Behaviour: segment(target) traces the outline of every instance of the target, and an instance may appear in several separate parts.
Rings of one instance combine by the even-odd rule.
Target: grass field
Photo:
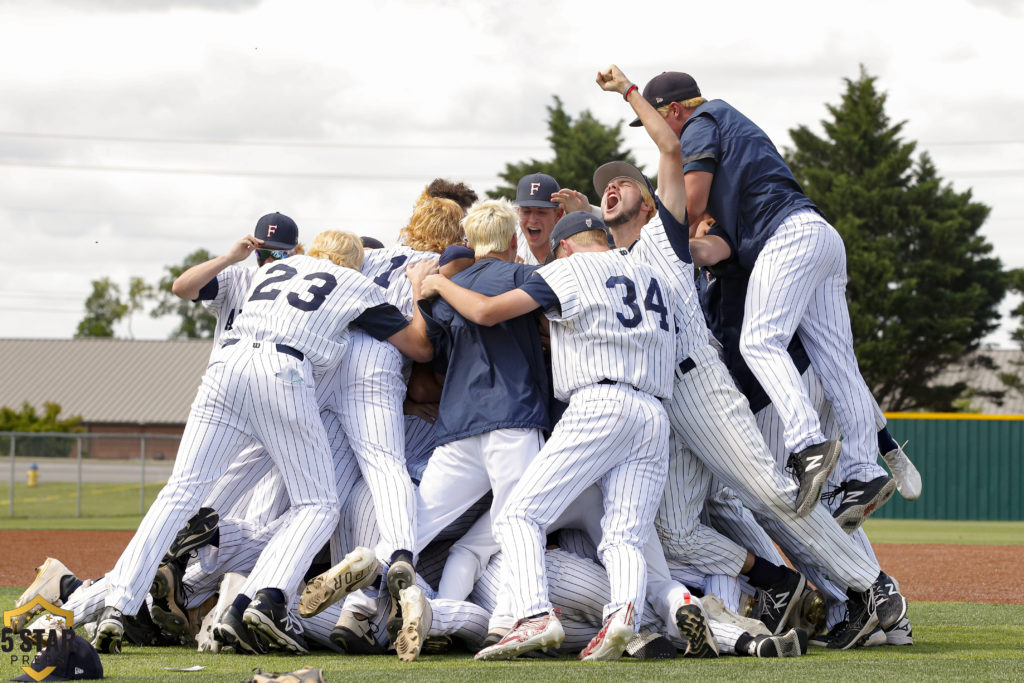
[[[254,666],[267,671],[289,671],[308,665],[324,669],[326,681],[382,681],[411,680],[455,682],[489,680],[513,681],[610,680],[671,680],[675,679],[789,681],[824,681],[1024,680],[1024,605],[988,605],[961,603],[913,603],[910,612],[915,640],[914,647],[887,647],[838,652],[813,647],[806,657],[780,660],[760,660],[732,657],[710,660],[637,661],[628,659],[612,663],[581,663],[567,657],[556,660],[527,660],[503,663],[474,663],[468,654],[428,656],[413,664],[399,662],[396,657],[355,657],[318,651],[306,656],[272,656],[250,657],[201,653],[185,648],[126,648],[123,654],[102,656],[106,678],[121,681],[211,681],[236,683],[250,676]],[[11,606],[21,589],[1,588],[0,603]],[[0,670],[5,679],[19,673],[18,667],[5,659]],[[164,667],[185,668],[198,665],[206,668],[193,673],[165,671]]]
[[[140,498],[140,486],[136,483],[82,483],[81,517],[76,517],[77,507],[77,484],[72,482],[47,482],[36,487],[29,487],[25,484],[16,483],[14,493],[15,497],[14,516],[9,516],[9,499],[0,501],[0,519],[4,528],[17,529],[73,529],[132,530],[137,528],[141,515],[139,510]],[[148,509],[163,486],[163,483],[146,484],[144,505]]]

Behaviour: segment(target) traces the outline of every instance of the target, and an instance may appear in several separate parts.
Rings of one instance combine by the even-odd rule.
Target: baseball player
[[[478,659],[511,658],[530,650],[557,646],[564,634],[547,598],[542,553],[545,530],[583,490],[600,481],[606,497],[601,554],[613,586],[612,601],[605,607],[605,626],[580,656],[585,659],[617,659],[633,636],[644,609],[645,565],[642,552],[664,483],[668,428],[660,400],[670,392],[677,300],[668,283],[664,289],[647,266],[633,261],[625,250],[609,251],[605,224],[587,212],[572,212],[558,222],[551,236],[551,251],[561,250],[565,257],[542,267],[522,288],[487,298],[436,275],[424,282],[424,296],[437,291],[461,314],[485,326],[541,308],[552,322],[551,333],[555,396],[570,403],[547,443],[527,469],[495,522],[495,532],[506,558],[516,626],[500,642],[479,652]]]
[[[329,538],[339,513],[330,452],[314,395],[315,377],[337,362],[344,331],[353,320],[387,338],[412,357],[426,361],[433,354],[422,328],[414,327],[384,299],[378,288],[352,269],[362,263],[362,247],[355,235],[331,231],[318,235],[309,254],[266,265],[258,271],[242,312],[235,317],[230,335],[214,353],[188,420],[171,478],[145,516],[137,532],[111,572],[105,608],[93,642],[99,651],[118,652],[123,631],[123,613],[136,614],[159,562],[177,530],[194,513],[236,453],[255,438],[263,444],[281,472],[293,506],[284,525],[264,550],[234,608],[243,613],[246,622],[276,638],[282,635],[284,596],[293,594],[306,569],[299,559],[314,554]]]
[[[767,135],[744,115],[722,100],[705,100],[691,75],[666,71],[645,85],[643,99],[660,108],[673,132],[680,137],[691,237],[704,237],[717,246],[714,255],[696,254],[700,266],[734,256],[750,274],[740,347],[749,367],[768,393],[786,424],[786,442],[802,488],[813,485],[801,501],[807,508],[815,504],[827,475],[838,460],[839,442],[826,440],[786,347],[797,329],[802,331],[804,346],[835,410],[844,438],[842,450],[855,461],[869,468],[877,458],[873,400],[856,362],[846,297],[846,255],[841,237],[804,193]],[[892,494],[888,481],[872,481],[870,487],[858,485],[850,488],[880,500]],[[702,221],[710,227],[705,236],[696,232]]]
[[[736,492],[750,509],[776,518],[808,544],[809,550],[843,585],[860,594],[870,589],[877,619],[887,627],[899,621],[906,613],[906,602],[897,590],[891,595],[892,581],[845,535],[823,507],[815,505],[808,511],[799,511],[793,483],[777,471],[751,413],[746,399],[740,394],[715,348],[710,345],[693,284],[693,272],[689,257],[688,230],[675,219],[683,214],[688,196],[676,157],[679,143],[671,127],[615,66],[597,76],[601,87],[624,95],[658,146],[662,210],[643,208],[641,188],[648,183],[635,167],[616,161],[595,172],[595,187],[603,188],[602,206],[618,243],[634,243],[633,250],[652,245],[640,252],[645,261],[683,273],[678,279],[689,304],[704,330],[702,345],[696,332],[692,352],[680,367],[672,401],[667,405],[672,426],[711,472]],[[643,211],[658,213],[641,231]],[[703,411],[691,411],[694,405],[704,406]]]
[[[556,224],[566,213],[578,210],[589,211],[600,218],[599,211],[593,209],[583,194],[574,190],[560,187],[557,181],[549,175],[542,173],[534,173],[522,177],[518,182],[515,203],[518,208],[519,220],[519,228],[517,232],[517,261],[529,265],[544,264],[549,254],[549,244],[551,232]]]

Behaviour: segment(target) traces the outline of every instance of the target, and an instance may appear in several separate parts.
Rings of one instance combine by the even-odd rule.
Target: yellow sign
[[[14,634],[20,634],[21,645],[17,647],[24,653],[31,652],[33,644],[38,652],[47,644],[57,642],[57,629],[50,629],[48,637],[44,637],[45,631],[41,629],[25,629],[15,630],[15,624],[24,622],[32,615],[44,610],[64,620],[64,630],[71,632],[73,625],[73,612],[59,608],[37,595],[24,605],[15,609],[4,611],[2,637],[0,641],[0,648],[5,654],[10,652],[11,663],[17,663],[19,656],[15,651]],[[49,666],[38,671],[28,665],[22,665],[22,670],[35,681],[42,681],[54,672],[56,667]],[[28,654],[20,656],[27,663]]]

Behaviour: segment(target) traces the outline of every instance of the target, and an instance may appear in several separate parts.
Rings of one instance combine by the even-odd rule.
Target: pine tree
[[[914,159],[916,143],[902,140],[903,122],[892,124],[885,111],[886,96],[862,67],[858,80],[845,79],[846,89],[839,104],[826,106],[833,119],[821,122],[826,135],[820,138],[803,125],[789,132],[795,147],[785,151],[788,163],[805,190],[843,237],[848,255],[848,296],[855,347],[861,370],[877,401],[887,410],[954,410],[956,399],[968,388],[961,383],[939,384],[934,380],[949,365],[963,362],[965,355],[977,350],[983,337],[999,325],[998,306],[1007,290],[1007,273],[980,231],[990,208],[972,200],[971,191],[957,192],[941,179],[926,152]]]
[[[561,99],[555,96],[553,106],[548,106],[549,141],[555,156],[551,161],[530,160],[506,164],[504,171],[498,174],[505,183],[486,194],[492,198],[503,197],[514,200],[519,179],[528,174],[540,172],[550,175],[564,188],[570,188],[586,194],[592,204],[600,204],[600,199],[593,187],[593,174],[597,167],[609,161],[622,160],[636,164],[631,152],[622,150],[622,120],[611,126],[601,123],[588,110],[584,110],[575,120],[565,111]]]

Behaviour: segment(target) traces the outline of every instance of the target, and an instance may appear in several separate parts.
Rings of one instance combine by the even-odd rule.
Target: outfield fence
[[[144,514],[157,489],[166,481],[173,466],[173,460],[163,459],[166,451],[174,452],[181,436],[150,434],[0,432],[0,458],[7,459],[8,497],[8,516],[51,517],[67,516],[82,517]],[[128,454],[127,459],[90,459],[89,454],[100,440],[106,443],[119,442],[119,451]]]

